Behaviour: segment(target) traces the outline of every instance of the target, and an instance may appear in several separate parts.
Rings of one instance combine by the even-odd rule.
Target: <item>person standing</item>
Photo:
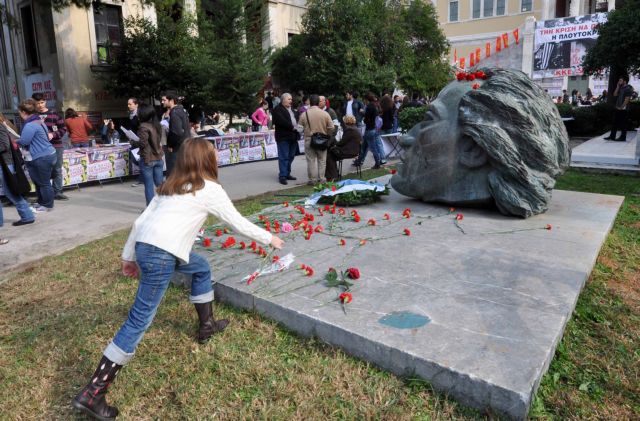
[[[13,132],[16,132],[15,128],[6,120],[4,116],[0,113],[0,163],[4,163],[3,168],[0,168],[0,185],[3,189],[5,197],[14,205],[19,216],[20,220],[13,222],[12,226],[20,226],[30,224],[34,222],[35,218],[29,204],[19,191],[12,191],[6,178],[12,177],[15,178],[16,172],[21,171],[22,162],[14,162],[13,155],[13,151],[16,146],[8,128],[9,126]],[[0,228],[4,223],[2,205],[0,201]],[[19,150],[15,154],[19,159]],[[10,174],[4,174],[5,168]]]
[[[311,136],[315,133],[320,133],[326,136],[330,136],[334,129],[334,124],[329,114],[319,108],[320,98],[318,95],[314,94],[309,97],[310,108],[299,116],[298,124],[302,126],[304,130],[305,145],[304,147],[307,164],[308,180],[307,184],[312,185],[326,181],[325,175],[327,150],[319,150],[311,148]]]
[[[344,102],[341,108],[341,113],[344,123],[344,117],[350,115],[355,117],[356,121],[356,127],[361,130],[361,134],[364,134],[364,127],[363,120],[365,109],[365,105],[358,98],[358,92],[353,91],[349,91],[345,93],[345,98],[346,102]]]
[[[92,131],[93,127],[85,117],[78,115],[74,109],[68,108],[65,112],[65,124],[67,128],[72,145],[74,148],[87,147],[91,146],[88,133]]]
[[[291,175],[291,167],[294,160],[300,134],[297,128],[298,126],[292,107],[292,96],[288,93],[284,93],[281,97],[280,104],[274,107],[273,114],[273,121],[275,128],[275,136],[278,152],[279,182],[284,185],[288,184],[288,180],[296,180],[297,178]]]
[[[53,183],[54,197],[55,200],[68,200],[67,196],[63,194],[63,182],[62,167],[64,156],[64,146],[62,140],[66,132],[66,128],[64,120],[59,114],[54,111],[47,108],[46,101],[42,93],[33,93],[32,98],[37,103],[37,112],[42,121],[46,126],[48,133],[48,138],[51,144],[55,148],[56,156],[56,162],[50,177]]]
[[[111,420],[116,418],[119,412],[116,407],[107,404],[106,395],[119,370],[133,358],[138,345],[152,322],[174,272],[179,272],[192,275],[190,300],[194,305],[199,321],[197,340],[201,344],[207,342],[211,336],[224,330],[230,322],[225,319],[215,320],[213,311],[214,292],[210,264],[204,257],[191,251],[198,231],[210,214],[230,225],[233,230],[266,245],[279,249],[285,244],[280,238],[253,224],[239,213],[218,181],[217,153],[214,146],[206,139],[194,138],[181,142],[175,168],[158,190],[158,194],[135,222],[122,252],[122,273],[126,276],[139,278],[139,284],[133,304],[125,322],[105,349],[94,373],[87,384],[72,400],[72,406],[95,418],[102,420]]]
[[[268,101],[262,100],[259,107],[255,110],[251,116],[252,124],[252,131],[256,132],[260,131],[268,126],[269,117],[267,113],[268,107],[269,106]]]
[[[140,125],[138,114],[139,103],[138,98],[132,97],[128,99],[127,104],[128,114],[129,120],[126,126],[127,129],[136,134]],[[139,171],[140,171],[137,180],[133,183],[132,183],[131,187],[137,187],[144,184],[143,171],[142,167],[143,163],[139,160],[130,152],[130,161],[138,165]]]
[[[143,178],[144,184],[146,204],[148,206],[154,196],[154,187],[159,187],[163,180],[163,152],[161,144],[161,134],[163,129],[157,120],[155,109],[149,105],[145,105],[139,108],[138,116],[140,123],[137,133],[139,140],[131,142],[132,147],[140,149],[139,153]]]
[[[51,132],[47,131],[47,127],[38,114],[41,108],[35,100],[31,99],[27,99],[18,106],[20,116],[24,122],[20,138],[17,143],[28,151],[26,163],[30,177],[36,187],[36,191],[38,204],[35,208],[36,212],[46,212],[52,210],[54,206],[55,191],[50,181],[52,173],[56,165],[57,157],[57,150],[50,142]]]
[[[367,104],[365,108],[365,118],[364,116],[365,129],[364,140],[361,149],[360,155],[356,162],[356,166],[361,166],[364,162],[369,149],[371,150],[374,157],[375,164],[373,169],[378,169],[384,164],[382,157],[383,153],[380,149],[381,143],[381,139],[378,143],[379,137],[378,129],[376,127],[376,120],[379,116],[379,110],[377,102],[377,99],[373,93],[369,92],[366,97],[367,101]]]
[[[614,110],[613,123],[610,135],[604,139],[616,141],[626,141],[627,121],[627,111],[629,102],[633,94],[633,90],[632,86],[628,84],[629,79],[629,75],[623,75],[619,80],[613,95],[616,99],[615,109]],[[618,129],[621,133],[619,138],[615,138]]]
[[[163,107],[169,110],[169,129],[167,135],[167,151],[166,156],[167,176],[170,174],[174,166],[178,151],[183,142],[190,137],[190,131],[191,127],[189,121],[188,114],[180,102],[180,99],[176,93],[172,92],[166,92],[161,99]]]

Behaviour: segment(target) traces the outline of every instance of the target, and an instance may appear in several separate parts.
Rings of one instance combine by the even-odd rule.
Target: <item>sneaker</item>
[[[12,223],[13,226],[20,226],[34,223],[35,221],[36,220],[26,221],[20,220]]]
[[[58,194],[54,196],[54,200],[60,200],[65,201],[70,199],[65,195],[61,193]]]
[[[386,165],[387,163],[387,161],[386,160],[382,160],[380,163],[380,165]]]
[[[34,208],[34,212],[36,213],[40,213],[49,212],[53,209],[42,206],[39,205]]]
[[[131,184],[131,187],[137,187],[141,185],[143,183],[137,182],[135,182]]]

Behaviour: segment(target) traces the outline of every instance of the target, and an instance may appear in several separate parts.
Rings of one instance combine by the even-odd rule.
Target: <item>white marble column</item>
[[[535,26],[536,21],[534,16],[528,16],[525,21],[522,35],[523,45],[522,67],[522,71],[530,77],[532,77],[533,65],[533,50],[534,46]]]

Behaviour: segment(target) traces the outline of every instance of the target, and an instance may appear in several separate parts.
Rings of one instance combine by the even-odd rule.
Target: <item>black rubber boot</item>
[[[194,303],[199,319],[199,327],[197,337],[198,342],[202,344],[206,342],[214,334],[223,331],[229,323],[228,319],[215,320],[213,316],[213,310],[212,301],[207,303]]]
[[[103,356],[97,368],[90,381],[76,396],[72,402],[73,407],[96,419],[104,421],[114,420],[119,413],[117,408],[107,404],[106,399],[106,395],[108,387],[114,380],[118,372],[123,367],[111,361],[107,357]]]

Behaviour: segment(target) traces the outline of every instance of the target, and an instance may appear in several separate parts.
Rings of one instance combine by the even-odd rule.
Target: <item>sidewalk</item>
[[[144,190],[142,186],[132,187],[133,179],[129,178],[122,183],[116,180],[100,185],[64,190],[70,201],[56,201],[54,211],[47,213],[36,214],[36,223],[15,228],[11,224],[19,218],[14,207],[3,206],[4,225],[0,230],[0,237],[9,239],[9,244],[0,246],[0,280],[12,270],[50,255],[57,255],[81,245],[107,236],[116,231],[130,227],[133,222],[145,207]],[[219,173],[221,182],[227,192],[234,201],[268,192],[282,190],[307,183],[305,155],[295,157],[291,173],[299,179],[285,186],[278,182],[277,160],[263,161],[221,167]],[[345,160],[343,172],[347,173],[356,170],[350,164],[350,160]],[[370,153],[364,167],[369,168],[374,164]]]

